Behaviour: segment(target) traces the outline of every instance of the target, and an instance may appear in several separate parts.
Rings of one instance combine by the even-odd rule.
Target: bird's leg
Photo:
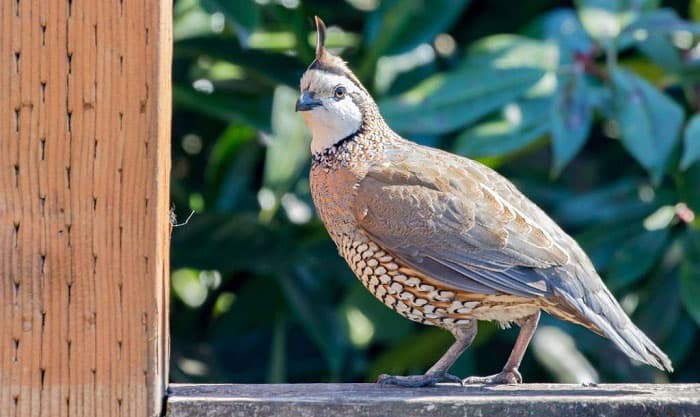
[[[423,375],[396,376],[383,374],[379,376],[377,383],[382,384],[395,385],[405,387],[417,387],[432,386],[439,382],[452,382],[463,383],[459,377],[452,375],[447,372],[454,363],[471,344],[475,337],[477,332],[477,322],[473,319],[466,327],[462,327],[452,330],[456,340],[440,359]]]
[[[521,323],[519,323],[521,328],[511,353],[503,369],[500,373],[484,377],[469,377],[463,380],[463,384],[515,384],[522,383],[522,377],[518,370],[525,352],[531,340],[537,326],[540,316],[539,309],[536,313],[528,317]]]

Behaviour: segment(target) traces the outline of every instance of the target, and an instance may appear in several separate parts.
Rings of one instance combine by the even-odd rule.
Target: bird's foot
[[[522,383],[522,377],[518,370],[515,367],[514,369],[504,370],[497,374],[492,375],[483,377],[477,377],[473,376],[467,378],[462,381],[462,384],[466,385],[471,384],[518,384]]]
[[[378,377],[377,383],[383,385],[394,385],[404,387],[425,387],[432,386],[440,382],[454,382],[462,384],[462,380],[457,376],[446,373],[425,373],[427,374],[419,375],[399,376],[383,374]]]

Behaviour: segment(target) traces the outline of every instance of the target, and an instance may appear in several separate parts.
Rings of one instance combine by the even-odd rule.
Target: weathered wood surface
[[[171,0],[112,1],[78,0],[1,0],[0,5],[0,415],[18,417],[53,416],[158,416],[167,379],[167,277],[168,271],[170,131]]]
[[[516,386],[478,386],[462,387],[447,384],[432,388],[410,389],[378,386],[374,384],[283,384],[261,385],[176,385],[170,386],[166,417],[221,417],[266,416],[289,417],[328,416],[334,417],[357,416],[410,416],[471,417],[488,416],[511,417],[560,417],[564,416],[589,417],[643,417],[647,416],[700,417],[700,384],[673,384],[665,385],[633,384],[586,386],[562,384],[527,384]]]

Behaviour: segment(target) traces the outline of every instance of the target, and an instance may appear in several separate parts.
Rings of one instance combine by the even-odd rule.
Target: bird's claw
[[[513,369],[505,370],[505,369],[497,374],[492,375],[483,377],[478,377],[474,376],[466,378],[462,381],[462,385],[477,384],[484,384],[488,385],[497,384],[518,384],[522,383],[522,377],[517,369]]]
[[[392,385],[404,387],[424,387],[433,386],[440,382],[455,382],[462,385],[462,380],[457,376],[447,373],[434,373],[430,374],[401,376],[383,374],[378,377],[377,383],[383,385]]]

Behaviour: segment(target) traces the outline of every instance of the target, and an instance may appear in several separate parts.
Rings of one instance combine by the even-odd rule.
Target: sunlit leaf
[[[182,58],[197,58],[201,56],[206,56],[227,61],[236,64],[273,83],[281,83],[295,88],[298,87],[299,80],[305,68],[298,60],[286,55],[259,50],[245,49],[230,39],[213,36],[205,36],[186,39],[176,42],[174,53],[175,57]]]
[[[633,22],[641,15],[658,7],[659,0],[644,0],[633,2],[626,0],[577,0],[576,3],[581,21],[586,30],[593,38],[601,40],[608,40],[617,37],[622,31],[626,27]]]
[[[531,144],[546,134],[550,125],[549,114],[550,98],[536,98],[538,99],[522,100],[506,105],[498,118],[471,127],[457,137],[454,146],[454,152],[472,157],[480,157],[505,155],[520,150]]]
[[[562,64],[569,64],[573,62],[576,53],[588,53],[592,48],[592,41],[581,24],[578,16],[573,9],[557,9],[544,15],[538,23],[538,27],[542,37],[556,42],[560,50],[559,62]]]
[[[264,185],[268,187],[280,195],[290,188],[308,159],[310,154],[308,140],[310,136],[300,115],[293,111],[298,95],[296,91],[286,87],[280,86],[275,91],[272,112],[272,127],[273,135],[267,150],[264,174]]]
[[[462,10],[469,4],[471,0],[438,0],[434,1],[422,0],[388,0],[380,2],[377,8],[369,14],[365,28],[365,44],[369,48],[368,57],[375,59],[383,55],[393,55],[408,51],[422,43],[426,42],[430,43],[436,35],[448,30],[453,23],[458,19]]]
[[[689,121],[685,129],[684,136],[684,150],[681,162],[681,168],[685,170],[692,164],[700,160],[700,115],[696,114]]]
[[[637,161],[649,171],[656,182],[660,181],[665,171],[667,161],[678,139],[684,116],[683,109],[674,101],[645,80],[630,72],[618,68],[610,72],[615,86],[615,108],[624,146]]]
[[[227,122],[236,122],[262,129],[269,129],[269,115],[271,107],[271,101],[269,97],[257,95],[248,95],[227,93],[222,91],[215,91],[211,93],[200,92],[189,86],[175,84],[172,91],[174,105],[176,109],[181,108],[204,114],[215,119]]]
[[[556,95],[552,102],[551,123],[552,131],[553,163],[553,173],[558,174],[582,148],[588,138],[592,122],[592,104],[588,94],[588,85],[582,75],[575,75],[571,77],[560,76]]]
[[[247,40],[251,33],[256,30],[260,22],[260,12],[259,7],[254,0],[202,0],[202,4],[210,13],[219,12],[225,16],[225,19],[232,23],[240,40],[243,45],[247,45]]]

